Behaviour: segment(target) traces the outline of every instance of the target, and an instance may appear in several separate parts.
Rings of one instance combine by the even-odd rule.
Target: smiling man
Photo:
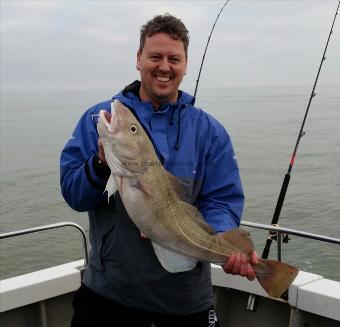
[[[140,74],[141,81],[135,81],[108,100],[95,105],[85,112],[61,153],[61,183],[62,193],[69,206],[78,211],[89,211],[91,250],[89,264],[85,272],[81,288],[75,293],[72,326],[127,326],[150,327],[153,323],[156,327],[177,326],[213,327],[218,325],[213,305],[213,296],[209,262],[199,262],[193,270],[177,273],[170,273],[161,266],[154,252],[151,242],[141,234],[128,215],[118,193],[108,201],[104,190],[110,173],[102,146],[98,141],[98,137],[95,118],[102,109],[109,111],[112,100],[117,99],[132,110],[148,134],[163,165],[172,174],[176,176],[183,187],[186,201],[199,209],[206,222],[218,233],[238,227],[242,213],[244,198],[238,168],[230,138],[223,126],[202,110],[194,106],[195,98],[178,88],[186,72],[189,40],[188,31],[180,19],[168,14],[156,16],[142,27],[136,67]],[[227,273],[238,274],[251,280],[256,277],[251,265],[257,261],[255,252],[249,263],[245,256],[235,253],[223,266]]]
[[[154,34],[148,35],[138,51],[137,58],[137,68],[140,72],[141,78],[141,85],[139,94],[142,101],[150,100],[156,109],[163,103],[176,103],[178,95],[178,88],[186,72],[187,62],[187,48],[182,41],[171,35],[160,32]],[[147,30],[142,32],[146,34]]]

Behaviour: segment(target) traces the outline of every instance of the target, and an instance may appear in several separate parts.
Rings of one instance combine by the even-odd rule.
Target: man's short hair
[[[187,58],[187,56],[189,41],[189,36],[188,31],[182,21],[174,16],[168,13],[162,15],[158,15],[154,17],[141,27],[140,32],[140,38],[139,53],[141,53],[143,49],[145,42],[146,37],[149,37],[156,33],[165,33],[170,35],[173,39],[182,41],[184,46],[185,54]]]

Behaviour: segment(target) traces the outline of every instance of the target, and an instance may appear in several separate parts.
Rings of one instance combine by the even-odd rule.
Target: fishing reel
[[[268,234],[268,235],[267,239],[278,241],[279,238],[279,232],[272,230],[270,230]],[[290,239],[288,234],[286,233],[280,233],[281,234],[280,236],[281,242],[288,244],[286,243],[288,243]],[[279,224],[272,224],[272,226],[276,227],[280,227]]]

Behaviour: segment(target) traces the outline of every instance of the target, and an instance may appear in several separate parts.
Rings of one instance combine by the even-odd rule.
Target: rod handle
[[[281,211],[285,198],[288,187],[290,180],[291,175],[288,173],[286,173],[283,182],[278,199],[274,213],[271,224],[277,224],[280,216]],[[262,254],[262,258],[267,259],[269,255],[270,247],[272,243],[272,238],[268,237]]]

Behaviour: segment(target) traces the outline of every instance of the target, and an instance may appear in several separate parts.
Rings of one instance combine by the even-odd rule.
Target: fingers
[[[246,275],[247,279],[251,281],[255,279],[256,278],[256,274],[254,270],[253,265],[255,265],[259,263],[258,257],[256,251],[254,250],[251,255],[250,258],[250,262],[247,262],[247,273]]]
[[[248,270],[248,262],[247,258],[245,254],[242,254],[241,257],[241,262],[240,266],[239,275],[244,276],[242,277],[247,276]]]
[[[235,261],[231,272],[233,274],[239,274],[242,262],[240,261],[242,260],[241,255],[240,253],[236,253],[235,257]]]
[[[248,280],[252,281],[256,278],[256,274],[254,270],[250,264],[248,262],[247,267],[247,274],[246,276]]]
[[[247,275],[248,267],[247,259],[245,254],[237,253],[232,255],[231,255],[228,260],[223,267],[224,271],[231,274],[245,276]]]
[[[100,140],[98,138],[98,156],[101,161],[105,164],[107,165],[107,164],[105,156],[104,148]]]
[[[258,262],[258,258],[256,252],[254,251],[251,256],[250,258],[250,262],[248,262],[247,256],[244,254],[238,253],[231,255],[223,267],[224,271],[227,273],[235,275],[239,275],[245,277],[249,280],[251,281],[255,279],[256,278],[256,274],[252,266],[252,264],[257,264]]]
[[[255,265],[259,263],[257,252],[254,250],[251,255],[251,263]]]
[[[235,255],[231,255],[224,265],[223,268],[226,273],[232,273],[233,268],[236,257]]]

